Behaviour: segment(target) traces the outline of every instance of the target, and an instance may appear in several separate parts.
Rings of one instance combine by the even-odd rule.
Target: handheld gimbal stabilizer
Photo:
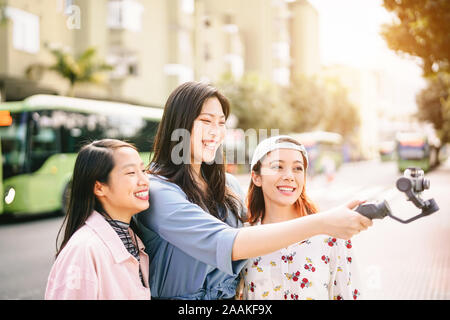
[[[421,213],[407,220],[403,220],[393,215],[389,206],[386,200],[381,201],[383,202],[365,203],[360,205],[354,210],[371,219],[382,219],[387,216],[388,216],[402,223],[409,223],[420,218],[432,214],[440,209],[434,199],[430,199],[425,201],[420,198],[420,193],[426,189],[429,189],[430,185],[430,181],[424,178],[424,173],[422,169],[412,167],[405,170],[403,177],[398,178],[396,183],[397,189],[406,194],[408,201],[412,201],[417,208],[422,209]]]

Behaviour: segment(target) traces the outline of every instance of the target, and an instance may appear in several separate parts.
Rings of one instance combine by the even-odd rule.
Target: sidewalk
[[[450,300],[450,201],[448,192],[450,185],[450,161],[426,175],[431,181],[431,189],[422,195],[424,199],[434,198],[440,207],[439,211],[431,215],[408,224],[403,224],[388,218],[381,220],[375,220],[373,225],[369,230],[354,237],[356,257],[358,258],[361,276],[366,288],[366,298],[373,299],[433,299]],[[402,197],[398,197],[389,203],[394,214],[404,219],[418,214],[420,211]]]

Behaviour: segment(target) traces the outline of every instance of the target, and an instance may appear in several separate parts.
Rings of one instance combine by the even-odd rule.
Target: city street
[[[431,181],[431,187],[421,195],[424,200],[434,198],[441,209],[434,214],[407,224],[402,224],[388,217],[382,220],[374,220],[373,226],[352,239],[355,251],[355,262],[358,266],[358,277],[365,291],[364,299],[450,299],[450,200],[449,196],[450,178],[450,160],[425,176]],[[395,163],[387,162],[370,161],[345,164],[336,175],[335,179],[329,184],[323,176],[307,181],[308,194],[319,205],[319,209],[324,210],[342,204],[351,199],[387,200],[394,215],[404,220],[421,213],[411,202],[406,201],[406,196],[395,188],[396,179],[400,176]],[[249,176],[239,176],[241,185],[246,190],[248,186]]]
[[[423,193],[423,199],[435,198],[441,210],[432,215],[408,224],[402,224],[389,218],[374,221],[374,226],[351,239],[355,250],[354,262],[359,266],[359,279],[365,292],[365,299],[450,299],[450,217],[449,213],[450,205],[449,191],[450,181],[450,161],[426,175],[431,181],[431,188]],[[0,226],[0,299],[43,299],[47,277],[54,259],[56,235],[62,222],[62,217],[47,217],[19,219],[3,222]],[[333,182],[328,182],[322,175],[306,181],[309,194],[322,210],[347,201],[355,197],[378,200],[387,199],[394,214],[404,219],[418,214],[419,210],[406,200],[405,196],[395,188],[395,181],[399,175],[394,162],[369,161],[345,164],[337,173]],[[249,178],[247,174],[238,176],[242,189],[247,190]]]

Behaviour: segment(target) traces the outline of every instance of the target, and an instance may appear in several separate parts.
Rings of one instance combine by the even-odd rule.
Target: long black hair
[[[207,185],[206,192],[199,188],[194,178],[194,173],[190,163],[190,135],[195,120],[199,115],[206,100],[214,97],[218,99],[226,119],[230,112],[230,105],[228,99],[212,86],[202,82],[186,82],[175,89],[169,97],[166,103],[162,119],[155,138],[153,157],[148,168],[149,173],[161,175],[177,185],[186,193],[188,200],[198,205],[223,222],[227,217],[219,214],[218,207],[229,209],[238,220],[242,220],[239,214],[242,204],[238,197],[231,189],[226,186],[225,173],[225,167],[223,161],[223,148],[219,148],[216,155],[216,160],[211,163],[202,162],[201,173]],[[184,160],[179,163],[172,158],[175,147],[179,144],[182,139],[183,147],[181,156]],[[174,137],[172,134],[180,129],[188,134]]]
[[[70,196],[68,208],[65,218],[57,236],[56,243],[57,251],[56,258],[74,233],[83,225],[94,210],[106,215],[105,214],[100,202],[94,194],[94,188],[96,181],[103,183],[108,183],[110,173],[115,166],[113,155],[114,150],[123,147],[129,147],[137,150],[133,145],[126,142],[114,139],[104,139],[92,142],[82,147],[76,158],[73,174],[70,187]],[[64,237],[58,249],[58,239],[65,225]]]

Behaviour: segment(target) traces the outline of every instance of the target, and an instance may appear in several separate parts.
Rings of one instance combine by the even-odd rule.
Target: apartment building
[[[318,55],[317,12],[304,0],[114,0],[4,0],[7,21],[0,25],[0,90],[2,100],[19,99],[36,92],[67,94],[69,83],[54,73],[48,72],[33,74],[29,80],[24,73],[31,64],[51,65],[53,59],[47,48],[60,48],[77,55],[93,45],[97,50],[98,56],[114,67],[104,85],[80,84],[75,88],[75,96],[131,101],[137,103],[162,106],[170,92],[180,83],[191,80],[202,80],[214,82],[226,71],[240,78],[245,72],[255,72],[281,85],[288,85],[292,74],[303,73],[310,75],[318,70]]]
[[[177,39],[182,32],[175,27],[183,21],[175,14],[185,9],[178,5],[182,1],[174,0],[154,0],[150,1],[126,0],[37,0],[33,1],[19,0],[7,0],[6,5],[7,21],[0,26],[0,85],[3,84],[3,100],[17,99],[29,92],[49,91],[65,95],[68,88],[68,82],[52,72],[45,72],[33,81],[26,79],[25,72],[28,66],[38,63],[48,65],[53,64],[53,59],[46,47],[63,49],[72,54],[78,55],[91,46],[95,46],[99,58],[114,66],[114,70],[110,74],[106,85],[78,85],[75,91],[76,96],[92,97],[108,99],[123,100],[152,105],[162,105],[166,99],[168,90],[173,86],[170,82],[174,73],[167,70],[166,65],[175,64],[181,65],[190,64],[189,56]],[[21,89],[11,91],[11,81],[20,82]],[[177,70],[174,76],[183,80],[183,75]],[[188,39],[188,51],[193,49]],[[35,86],[35,90],[26,89]]]

